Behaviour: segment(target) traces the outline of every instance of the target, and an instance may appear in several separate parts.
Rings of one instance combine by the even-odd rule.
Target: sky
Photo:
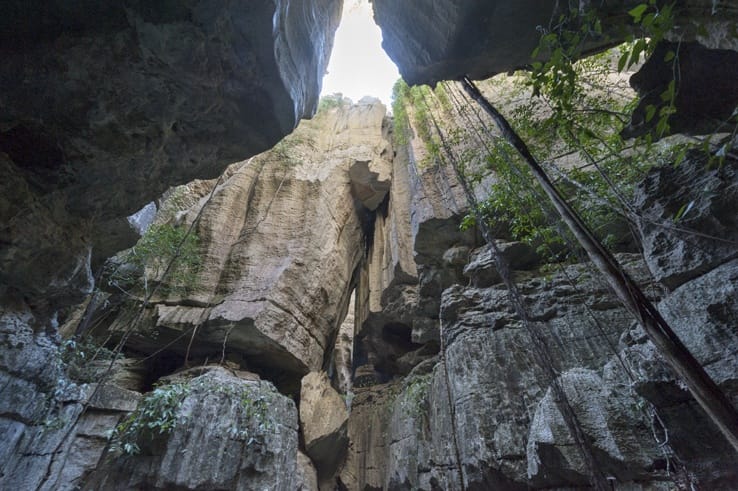
[[[323,80],[322,95],[341,93],[355,102],[367,95],[378,97],[386,105],[390,106],[392,86],[399,77],[397,69],[381,47],[381,30],[373,21],[371,4],[366,0],[346,0],[344,4],[342,18],[336,33],[333,50],[328,67],[328,73]]]

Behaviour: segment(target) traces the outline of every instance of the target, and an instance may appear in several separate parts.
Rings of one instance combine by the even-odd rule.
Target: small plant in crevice
[[[111,450],[128,455],[137,455],[152,445],[156,438],[170,433],[176,426],[178,409],[191,389],[186,383],[175,383],[167,385],[160,386],[144,396],[137,408],[114,428],[111,438]]]
[[[69,378],[78,383],[88,383],[96,381],[101,372],[101,366],[94,362],[109,362],[116,358],[115,352],[99,344],[89,337],[67,339],[59,347],[61,361]]]
[[[402,416],[409,416],[416,419],[426,419],[428,411],[428,398],[430,386],[432,379],[432,373],[415,376],[393,395],[391,399],[391,405],[402,412]]]
[[[132,288],[142,288],[145,295],[158,282],[161,293],[185,293],[194,287],[203,262],[200,253],[199,237],[194,230],[188,231],[188,227],[165,224],[152,225],[133,248],[124,253],[108,277],[110,284],[126,291]]]
[[[426,374],[415,378],[406,389],[404,392],[402,403],[403,407],[416,417],[425,414],[427,411],[427,407],[429,390],[432,378],[432,374]]]

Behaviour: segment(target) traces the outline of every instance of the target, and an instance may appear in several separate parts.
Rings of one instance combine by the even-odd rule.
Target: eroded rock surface
[[[156,441],[156,445],[143,450],[141,455],[129,457],[113,457],[88,480],[86,489],[178,489],[291,490],[295,488],[298,436],[297,411],[292,401],[278,393],[270,383],[249,377],[244,379],[221,368],[215,368],[187,381],[188,393],[176,410],[177,423],[168,435]]]
[[[201,243],[202,268],[190,290],[156,298],[128,345],[143,352],[155,352],[163,339],[178,340],[169,348],[183,356],[188,350],[192,357],[218,359],[225,352],[245,357],[245,365],[254,370],[268,370],[273,381],[283,374],[285,381],[299,388],[299,379],[310,370],[321,370],[347,312],[356,270],[364,252],[364,228],[370,226],[364,201],[381,202],[386,195],[390,176],[388,145],[383,132],[385,109],[378,100],[365,100],[353,106],[344,101],[306,122],[272,150],[233,167],[212,193],[206,191],[194,207],[178,215],[184,227],[197,220],[196,231]],[[370,197],[366,186],[358,196],[351,172],[358,163],[374,176],[374,197]],[[112,326],[113,331],[126,332],[131,317],[122,313]],[[360,185],[368,184],[363,173]],[[159,339],[152,338],[152,332],[158,333]]]
[[[654,277],[671,288],[676,288],[683,283],[704,273],[713,268],[738,256],[738,217],[735,212],[738,207],[738,190],[734,184],[738,178],[738,168],[733,160],[728,160],[723,166],[709,167],[703,158],[697,157],[685,160],[678,168],[662,167],[651,171],[640,185],[642,191],[636,195],[636,206],[643,211],[639,224],[640,234],[643,238],[644,256]]]
[[[491,489],[568,488],[589,485],[590,470],[564,419],[530,336],[509,305],[508,294],[494,270],[488,248],[468,249],[460,245],[432,253],[450,267],[465,256],[464,277],[458,276],[440,295],[440,347],[444,358],[417,359],[400,371],[403,353],[387,355],[389,343],[369,345],[366,363],[355,370],[355,396],[349,421],[350,452],[340,479],[351,489]],[[535,254],[523,244],[503,243],[502,247],[549,359],[600,470],[621,488],[654,489],[698,483],[711,489],[733,489],[736,482],[734,452],[706,418],[593,268],[579,263],[540,273]],[[730,161],[718,171],[689,160],[678,167],[653,168],[640,188],[635,201],[644,218],[641,227],[647,244],[665,229],[652,223],[669,215],[670,202],[695,200],[688,229],[699,232],[695,235],[669,228],[671,240],[679,241],[686,263],[677,261],[670,247],[650,247],[645,264],[639,254],[619,254],[618,259],[655,302],[675,331],[729,396],[736,400],[735,321],[735,249],[728,246],[733,229],[731,187],[735,181]],[[401,288],[387,289],[378,300],[383,315],[419,312],[417,288],[422,289],[422,276],[417,287],[409,280]],[[381,364],[382,356],[390,356],[398,370],[386,386],[386,363]],[[720,240],[707,241],[708,229]],[[687,181],[698,185],[683,187]]]
[[[7,309],[0,316],[0,415],[0,489],[75,490],[96,467],[108,444],[110,433],[121,417],[134,409],[139,397],[138,393],[114,386],[78,385],[68,379],[61,362],[58,341],[44,332],[33,332],[29,313],[19,305],[16,310]]]

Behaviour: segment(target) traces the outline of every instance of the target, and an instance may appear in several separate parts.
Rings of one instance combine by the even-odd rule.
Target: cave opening
[[[345,0],[341,20],[335,35],[333,48],[326,76],[323,78],[322,95],[338,93],[355,101],[367,96],[377,97],[387,106],[391,101],[392,87],[400,76],[397,68],[382,47],[382,32],[373,19],[372,3],[368,0]]]

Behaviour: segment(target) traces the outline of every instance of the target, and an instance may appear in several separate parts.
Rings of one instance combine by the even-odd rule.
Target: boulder
[[[298,451],[297,460],[296,491],[319,491],[317,475],[317,472],[311,460],[304,454],[300,451]]]
[[[678,166],[663,166],[651,169],[636,190],[633,203],[639,211],[638,228],[647,265],[655,278],[672,289],[738,256],[738,216],[735,212],[738,207],[738,190],[734,184],[738,179],[738,163],[730,158],[721,166],[709,167],[700,154],[691,154]]]
[[[322,480],[331,476],[344,457],[347,443],[347,427],[348,413],[346,403],[339,393],[333,389],[325,372],[311,372],[302,379],[302,387],[300,393],[300,421],[307,454],[315,464]]]
[[[259,490],[265,489],[294,490],[296,484],[298,441],[297,412],[293,402],[288,398],[279,394],[269,382],[241,378],[222,368],[212,368],[186,382],[185,396],[175,409],[176,423],[169,433],[164,432],[154,433],[155,439],[142,449],[142,454],[124,457],[113,454],[87,481],[85,489],[179,489],[183,490],[216,489]]]

